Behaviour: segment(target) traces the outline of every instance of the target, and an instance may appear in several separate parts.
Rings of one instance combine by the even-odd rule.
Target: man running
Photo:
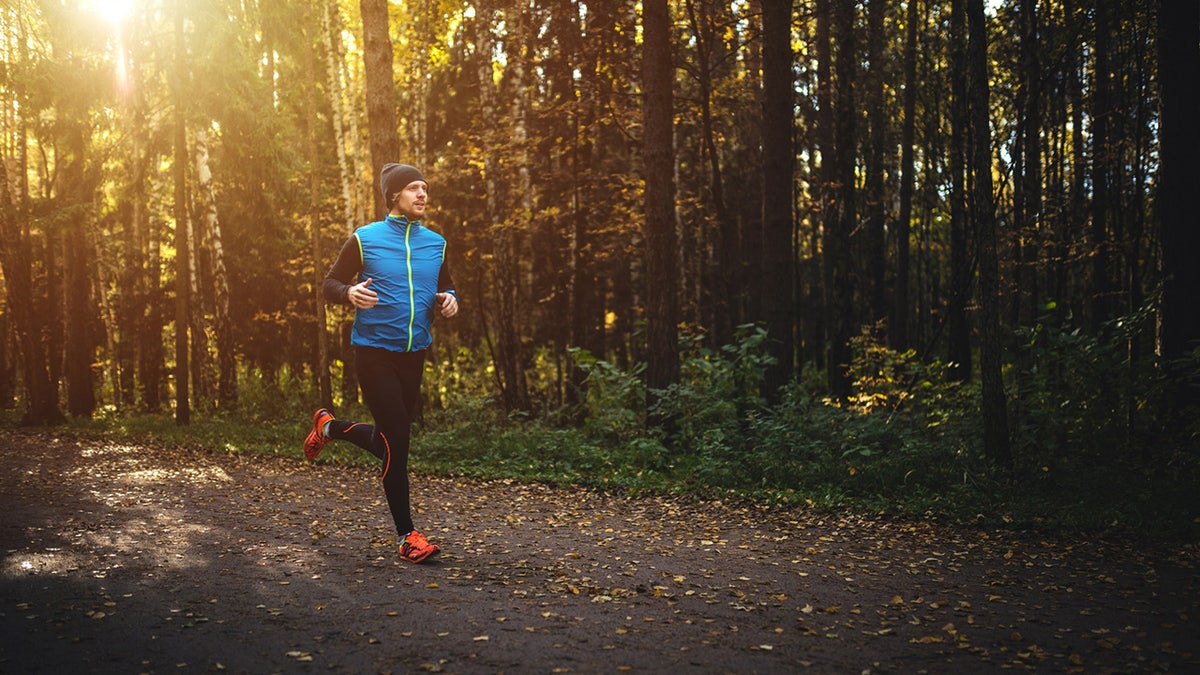
[[[435,311],[448,318],[458,314],[458,302],[445,256],[446,242],[443,236],[422,225],[429,187],[418,168],[390,162],[381,169],[380,188],[390,211],[385,219],[360,227],[345,243],[322,285],[323,297],[330,302],[350,304],[356,309],[350,340],[356,351],[355,371],[374,424],[336,420],[331,412],[321,407],[314,414],[312,428],[303,445],[307,459],[315,460],[329,440],[348,440],[383,460],[382,483],[400,541],[399,556],[408,562],[421,563],[441,551],[415,528],[411,511],[408,466],[411,424],[418,405],[426,350],[431,345],[431,325]]]

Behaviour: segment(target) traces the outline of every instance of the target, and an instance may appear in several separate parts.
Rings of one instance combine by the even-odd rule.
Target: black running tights
[[[382,483],[398,535],[402,538],[414,529],[411,510],[408,465],[411,425],[419,403],[425,351],[399,352],[361,346],[356,348],[356,372],[364,398],[375,424],[360,423],[336,420],[329,427],[329,438],[352,442],[383,460]]]

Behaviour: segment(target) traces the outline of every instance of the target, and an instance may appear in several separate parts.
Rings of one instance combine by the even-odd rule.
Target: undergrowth
[[[586,375],[586,397],[577,407],[529,415],[506,415],[483,387],[438,386],[438,397],[415,428],[411,464],[416,472],[542,482],[629,494],[665,494],[870,513],[988,527],[1023,527],[1062,532],[1124,532],[1147,536],[1193,538],[1200,532],[1200,451],[1194,418],[1167,417],[1168,383],[1149,369],[1128,367],[1118,334],[1108,344],[1046,322],[1020,335],[1018,366],[1006,370],[1015,463],[1010,469],[994,468],[983,457],[976,383],[952,380],[948,365],[888,349],[868,330],[853,343],[852,395],[844,401],[826,397],[820,373],[805,372],[769,402],[762,394],[762,375],[770,362],[763,329],[744,326],[734,343],[713,351],[696,339],[685,342],[680,382],[666,390],[646,392],[639,368],[625,370],[580,351],[573,358]],[[317,395],[302,376],[271,385],[250,378],[237,411],[196,414],[189,425],[179,426],[162,415],[120,416],[109,412],[71,426],[75,433],[222,451],[281,455],[303,461],[300,449]],[[378,460],[346,443],[332,443],[319,461],[377,467]],[[342,401],[339,418],[370,419],[362,404]],[[667,421],[660,428],[646,425],[649,418]],[[11,411],[0,422],[13,424]],[[471,382],[469,372],[454,376]]]

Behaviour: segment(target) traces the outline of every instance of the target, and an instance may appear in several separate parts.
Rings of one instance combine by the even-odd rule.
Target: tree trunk
[[[914,149],[915,135],[915,113],[917,88],[916,69],[918,42],[918,24],[921,20],[918,0],[908,0],[905,26],[903,117],[901,133],[901,146],[899,204],[896,238],[896,274],[894,284],[894,302],[889,336],[892,348],[902,352],[911,344],[909,329],[912,312],[910,296],[910,239],[915,177]]]
[[[198,209],[201,222],[200,231],[204,233],[205,248],[210,256],[213,299],[214,327],[218,360],[218,376],[217,399],[222,408],[233,408],[237,401],[237,378],[235,353],[236,345],[230,318],[229,305],[230,293],[224,257],[223,243],[211,170],[208,163],[208,144],[207,133],[202,130],[196,133],[196,158],[198,201]]]
[[[967,102],[966,11],[963,0],[952,0],[950,39],[951,82],[950,107],[951,128],[948,165],[951,176],[950,202],[950,293],[946,309],[947,315],[949,347],[949,376],[958,381],[969,381],[972,375],[972,357],[967,307],[971,297],[972,257],[969,253],[965,176],[967,163],[966,153],[968,146]]]
[[[396,122],[396,109],[392,45],[390,37],[390,22],[388,10],[388,0],[359,0],[363,29],[363,51],[367,108],[373,185],[377,185],[380,172],[384,164],[399,161],[399,140]],[[373,190],[375,205],[373,219],[383,219],[389,210],[378,188]]]
[[[1100,334],[1104,324],[1113,317],[1113,298],[1114,286],[1111,274],[1108,216],[1111,210],[1110,175],[1113,166],[1114,140],[1111,136],[1113,109],[1113,86],[1110,68],[1111,23],[1109,17],[1112,10],[1109,2],[1100,1],[1095,4],[1095,74],[1092,113],[1092,200],[1090,235],[1092,248],[1091,327],[1093,334]],[[1162,69],[1168,71],[1173,65]],[[1183,0],[1190,3],[1196,0]]]
[[[1021,84],[1018,94],[1019,133],[1017,157],[1021,160],[1014,191],[1015,222],[1018,232],[1013,245],[1019,247],[1014,255],[1016,272],[1013,316],[1017,324],[1034,322],[1036,308],[1042,301],[1038,276],[1038,258],[1042,236],[1042,117],[1041,98],[1042,71],[1039,36],[1042,32],[1038,17],[1038,0],[1020,0],[1020,62]]]
[[[678,315],[677,239],[675,213],[673,118],[673,86],[674,70],[671,49],[669,6],[667,0],[649,0],[643,3],[643,34],[642,73],[643,81],[645,212],[647,291],[646,301],[648,350],[647,386],[653,390],[661,390],[677,382],[679,375],[678,342]]]
[[[12,203],[8,187],[7,164],[0,160],[0,236],[6,244],[0,247],[0,256],[7,293],[7,308],[12,318],[18,351],[24,392],[25,412],[21,420],[21,425],[61,424],[65,419],[58,405],[56,392],[47,367],[48,361],[42,339],[42,315],[31,300],[34,294],[32,269],[33,255],[26,220],[27,209],[18,207]],[[19,169],[24,170],[24,161]]]
[[[344,58],[339,37],[343,26],[338,3],[329,3],[321,13],[323,42],[325,50],[326,92],[330,107],[334,133],[334,145],[338,163],[342,213],[342,223],[346,233],[353,233],[359,221],[355,217],[355,197],[354,186],[358,181],[353,178],[360,174],[351,171],[346,150],[347,140],[343,124],[343,119],[356,117],[347,114],[344,97],[340,65]],[[350,139],[356,139],[357,135],[352,135]],[[318,255],[318,262],[322,261]]]
[[[1159,0],[1159,63],[1171,65],[1159,70],[1161,111],[1159,187],[1158,191],[1159,235],[1158,263],[1163,283],[1157,339],[1157,353],[1177,378],[1174,402],[1179,410],[1200,403],[1200,382],[1177,362],[1193,353],[1200,343],[1200,313],[1196,309],[1196,298],[1200,296],[1200,266],[1195,262],[1200,246],[1200,227],[1196,219],[1195,198],[1200,192],[1200,171],[1196,160],[1200,155],[1200,136],[1196,124],[1200,117],[1200,98],[1195,83],[1200,80],[1200,53],[1197,46],[1200,41],[1200,4],[1175,0]]]
[[[191,271],[189,251],[190,247],[186,184],[187,150],[184,108],[184,80],[186,72],[184,37],[184,0],[176,0],[175,6],[174,125],[174,204],[176,264],[175,269],[175,377],[175,419],[177,424],[185,425],[190,423],[189,385],[189,357],[190,285]]]
[[[795,304],[793,222],[792,218],[794,157],[793,142],[793,57],[791,45],[792,0],[763,0],[763,7],[763,223],[763,313],[766,323],[773,364],[768,367],[764,384],[767,394],[773,398],[795,373]]]
[[[834,63],[833,113],[835,117],[833,131],[833,158],[832,188],[835,194],[832,217],[825,222],[831,226],[826,235],[826,262],[828,266],[830,333],[829,356],[826,366],[831,392],[843,400],[850,395],[850,382],[847,370],[851,357],[850,344],[853,328],[853,293],[851,237],[857,223],[856,192],[857,105],[854,94],[855,73],[858,68],[857,43],[855,29],[855,7],[854,3],[834,2],[832,17],[833,31],[837,48]]]
[[[577,140],[573,161],[573,193],[570,199],[570,276],[569,343],[572,348],[586,350],[598,358],[604,358],[604,345],[602,329],[603,301],[599,285],[599,274],[594,252],[600,244],[596,224],[599,200],[604,197],[597,185],[605,150],[598,131],[602,109],[599,74],[605,67],[606,44],[616,27],[615,8],[606,2],[596,6],[595,16],[589,13],[583,43],[593,50],[585,59],[588,75],[579,78],[578,120],[574,129]],[[574,363],[570,371],[567,398],[573,404],[585,399],[584,383],[586,374]]]
[[[867,4],[867,46],[869,67],[865,76],[865,99],[863,103],[866,113],[867,129],[864,190],[866,253],[863,257],[866,267],[864,278],[868,286],[866,293],[869,303],[869,321],[873,324],[885,319],[889,313],[887,285],[887,253],[885,232],[887,212],[885,188],[886,158],[888,140],[887,129],[890,119],[885,113],[884,103],[886,74],[884,60],[884,17],[889,3],[884,0],[870,0]]]
[[[95,384],[92,365],[95,361],[95,339],[93,329],[96,318],[89,269],[86,229],[94,210],[85,168],[85,152],[87,144],[87,130],[74,114],[67,114],[72,121],[66,123],[65,160],[56,201],[60,210],[72,214],[62,237],[63,251],[62,299],[64,308],[65,372],[67,384],[67,405],[69,414],[78,418],[90,418],[96,407]]]
[[[365,170],[356,144],[359,138],[358,115],[347,108],[346,99],[359,100],[358,91],[349,75],[345,56],[340,37],[343,28],[339,3],[329,3],[322,13],[323,34],[326,50],[327,95],[330,105],[342,198],[342,229],[348,237],[366,219],[361,177]],[[333,331],[342,358],[341,392],[344,402],[358,401],[358,388],[354,362],[355,354],[348,337],[352,319],[337,311]],[[317,319],[323,333],[327,330],[328,312],[320,286],[327,268],[327,260],[321,253],[320,242],[318,238],[313,240],[315,260]],[[332,349],[327,335],[324,346],[317,346],[322,365],[318,374],[319,384],[324,398],[323,380],[329,379],[328,365]],[[347,145],[356,150],[348,156]],[[328,402],[332,407],[332,391]],[[343,126],[343,120],[348,126],[348,132]],[[372,188],[368,194],[378,191]]]
[[[508,62],[513,83],[513,100],[510,114],[511,136],[516,146],[514,156],[517,172],[517,193],[520,197],[515,209],[508,209],[511,215],[498,217],[493,223],[494,233],[496,290],[498,297],[497,338],[500,370],[505,383],[505,406],[508,411],[529,410],[531,406],[523,364],[520,322],[524,314],[522,286],[522,266],[529,256],[523,255],[523,234],[531,228],[532,208],[532,187],[527,150],[527,129],[528,91],[525,81],[525,66],[521,52],[526,41],[525,30],[526,11],[518,7],[515,13],[507,15],[508,36],[513,42],[509,48]],[[491,64],[489,59],[487,71],[490,86]]]
[[[986,30],[983,0],[968,0],[969,39],[968,44],[970,106],[973,183],[971,209],[978,245],[981,340],[980,359],[985,454],[991,462],[1005,469],[1011,469],[1013,462],[1010,446],[1007,416],[1007,403],[1001,371],[1003,346],[1000,331],[1000,287],[997,236],[993,190],[989,112],[988,64]]]
[[[832,67],[831,0],[815,0],[814,30],[816,63],[816,122],[813,134],[815,150],[820,162],[816,169],[815,208],[814,216],[820,223],[820,227],[814,227],[811,247],[816,257],[815,290],[811,295],[814,302],[809,303],[809,313],[813,315],[811,338],[817,367],[828,370],[832,335],[831,294],[833,271],[828,253],[828,237],[836,228],[834,223],[836,215],[832,207],[835,165]]]
[[[702,154],[707,166],[708,178],[708,201],[712,209],[711,222],[714,228],[705,248],[713,253],[703,264],[701,303],[707,308],[701,313],[707,320],[714,347],[727,344],[733,340],[735,323],[732,303],[736,290],[734,269],[737,263],[737,222],[730,217],[725,198],[721,159],[718,150],[713,115],[714,64],[717,39],[713,18],[709,13],[708,3],[703,3],[702,12],[697,14],[695,0],[687,0],[686,7],[690,26],[696,42],[696,83],[699,89],[699,96]]]

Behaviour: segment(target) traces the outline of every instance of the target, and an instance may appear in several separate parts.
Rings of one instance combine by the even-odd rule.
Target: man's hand
[[[452,317],[458,313],[458,302],[454,294],[448,293],[437,293],[435,297],[437,306],[440,310],[442,316],[447,318]]]
[[[377,293],[368,287],[372,280],[369,278],[364,281],[349,288],[347,296],[350,303],[355,307],[359,309],[368,309],[374,307],[378,302],[378,297]]]

